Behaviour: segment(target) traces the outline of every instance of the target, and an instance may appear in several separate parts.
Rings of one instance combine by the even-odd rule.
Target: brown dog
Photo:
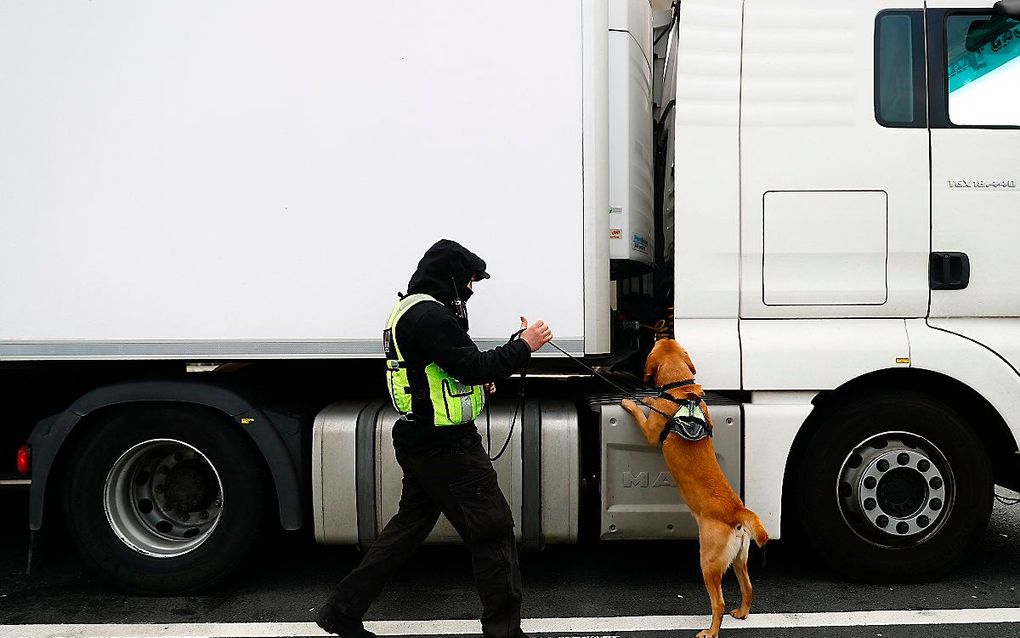
[[[662,445],[665,460],[682,496],[695,518],[699,527],[700,559],[704,582],[711,600],[712,622],[711,627],[697,634],[698,638],[716,638],[719,632],[725,605],[721,584],[724,573],[732,563],[739,582],[742,598],[740,606],[729,613],[741,620],[747,617],[752,601],[752,589],[747,567],[749,543],[752,538],[760,548],[767,542],[768,536],[758,516],[746,507],[730,486],[717,461],[711,437],[692,442],[672,432]],[[664,339],[657,341],[646,362],[644,377],[646,383],[653,381],[658,388],[674,382],[693,381],[696,370],[686,350],[676,340]],[[667,418],[652,410],[647,417],[635,401],[625,400],[622,405],[636,420],[649,444],[658,446]],[[697,400],[710,429],[712,424],[701,386],[693,383],[666,391],[679,401],[690,399]],[[663,413],[672,415],[677,412],[678,404],[664,398],[649,398],[643,402]]]

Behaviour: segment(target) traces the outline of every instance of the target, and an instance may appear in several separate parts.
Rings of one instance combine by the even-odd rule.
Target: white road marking
[[[286,638],[326,635],[313,622],[288,623],[183,623],[161,624],[46,624],[0,625],[0,638]],[[724,616],[723,627],[726,631],[746,629],[971,624],[992,623],[1020,623],[1020,608],[993,608],[987,609],[911,610],[753,614],[743,622]],[[529,633],[579,633],[590,634],[644,631],[703,630],[709,623],[709,616],[622,616],[617,617],[559,618],[536,618],[523,620],[523,630]],[[426,620],[422,621],[374,621],[365,623],[367,629],[380,635],[397,636],[417,636],[478,634],[482,631],[477,620]]]

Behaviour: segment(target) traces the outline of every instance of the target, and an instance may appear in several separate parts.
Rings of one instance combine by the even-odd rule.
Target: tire
[[[877,581],[931,580],[955,568],[981,538],[990,519],[994,483],[989,457],[980,439],[956,411],[922,394],[902,392],[869,397],[835,410],[809,439],[797,472],[797,503],[802,532],[817,555],[840,573],[854,580]]]
[[[254,454],[232,425],[200,409],[178,406],[151,405],[120,409],[96,423],[70,460],[63,491],[65,520],[73,542],[87,563],[104,579],[127,590],[155,593],[189,592],[214,586],[236,569],[250,553],[262,526],[265,509],[261,468]]]

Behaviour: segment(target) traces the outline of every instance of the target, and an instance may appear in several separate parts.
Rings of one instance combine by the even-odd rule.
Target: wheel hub
[[[881,510],[897,518],[908,518],[915,514],[925,503],[928,487],[923,475],[912,468],[896,468],[888,471],[878,483],[876,491],[877,507]]]
[[[162,494],[163,500],[169,510],[188,513],[206,509],[212,505],[217,492],[216,478],[210,467],[201,461],[190,459],[175,466],[167,473]]]
[[[838,487],[840,511],[854,532],[873,544],[881,546],[908,547],[924,542],[946,520],[951,505],[954,485],[948,463],[940,450],[925,439],[912,434],[895,432],[877,435],[860,443],[848,457],[841,468]]]

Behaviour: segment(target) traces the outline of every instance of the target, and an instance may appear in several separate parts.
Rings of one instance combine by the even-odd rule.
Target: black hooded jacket
[[[525,367],[530,358],[530,346],[519,340],[484,352],[480,351],[467,334],[467,321],[458,319],[452,307],[456,297],[466,302],[472,291],[466,287],[473,277],[488,278],[483,260],[456,242],[444,239],[436,243],[425,253],[408,285],[407,294],[428,294],[441,303],[423,302],[412,307],[397,323],[395,338],[408,365],[408,378],[411,389],[413,421],[398,421],[393,432],[395,446],[420,448],[442,443],[477,431],[473,423],[456,426],[436,427],[424,367],[434,362],[463,384],[477,385],[502,380]]]

